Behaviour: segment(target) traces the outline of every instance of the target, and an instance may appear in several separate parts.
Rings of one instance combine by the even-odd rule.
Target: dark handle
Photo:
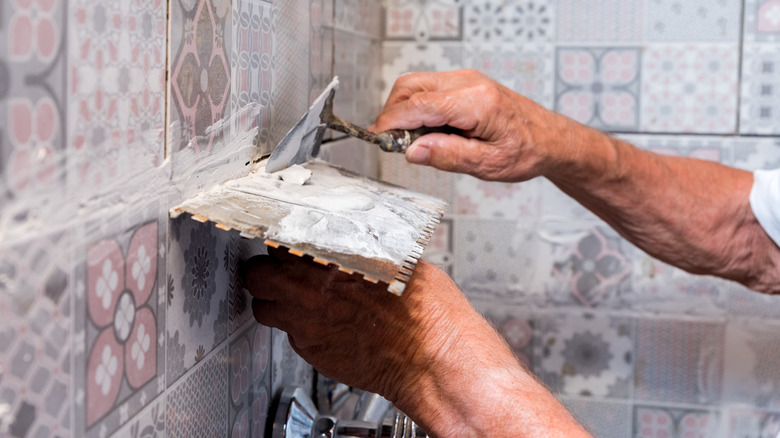
[[[412,143],[422,136],[431,133],[442,133],[458,135],[462,135],[463,131],[449,126],[441,126],[439,127],[422,127],[412,130],[388,130],[378,135],[379,146],[383,151],[392,152],[404,153]]]

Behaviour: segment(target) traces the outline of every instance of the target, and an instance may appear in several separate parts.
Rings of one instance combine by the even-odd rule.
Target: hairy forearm
[[[423,331],[409,347],[403,369],[399,369],[390,385],[392,389],[385,394],[400,409],[412,418],[432,437],[585,437],[589,436],[547,389],[527,370],[519,363],[503,340],[483,318],[473,309],[454,284],[445,274],[424,262],[416,271],[411,284],[411,295],[405,293],[402,299],[407,301],[408,314]]]
[[[665,156],[641,150],[625,142],[580,125],[576,125],[563,136],[558,155],[552,160],[545,175],[557,186],[603,219],[634,244],[655,257],[693,273],[714,275],[737,281],[761,292],[780,293],[780,250],[756,221],[748,201],[753,180],[752,173],[702,160]]]

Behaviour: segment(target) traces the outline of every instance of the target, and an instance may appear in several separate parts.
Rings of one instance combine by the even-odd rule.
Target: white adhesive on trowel
[[[422,232],[431,221],[431,207],[443,207],[438,200],[397,187],[387,186],[375,181],[347,174],[316,159],[303,165],[312,172],[309,182],[303,185],[278,180],[276,176],[265,172],[265,162],[261,162],[250,176],[228,182],[181,205],[179,209],[249,232],[262,224],[268,229],[262,237],[284,245],[311,245],[333,254],[344,254],[382,260],[400,265],[415,252],[422,252],[418,242]]]
[[[300,165],[296,164],[282,170],[274,173],[274,175],[279,177],[282,180],[289,183],[299,185],[304,185],[309,181],[312,174],[311,170],[307,169]]]

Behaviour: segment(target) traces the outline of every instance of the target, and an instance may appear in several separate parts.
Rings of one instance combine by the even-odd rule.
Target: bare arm
[[[464,137],[442,134],[431,134],[420,139],[406,152],[409,162],[429,165],[445,170],[466,173],[488,180],[521,181],[544,175],[565,192],[606,221],[625,237],[653,256],[693,273],[716,275],[740,282],[755,290],[768,293],[780,293],[780,250],[756,221],[749,204],[749,195],[753,179],[751,173],[700,160],[663,156],[648,152],[551,112],[474,71],[405,75],[397,81],[385,107],[373,128],[378,131],[395,128],[406,129],[447,124],[464,130]]]
[[[349,275],[279,251],[274,251],[272,256],[261,256],[251,259],[246,266],[245,284],[255,298],[252,305],[256,319],[261,323],[287,331],[293,348],[322,374],[351,385],[383,395],[418,423],[431,437],[563,437],[572,438],[589,436],[542,384],[518,362],[501,338],[471,306],[447,275],[428,263],[420,262],[403,296],[399,298],[386,292],[386,286],[369,284],[359,277]]]

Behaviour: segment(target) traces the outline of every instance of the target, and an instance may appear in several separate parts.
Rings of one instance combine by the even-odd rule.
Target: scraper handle
[[[439,127],[422,127],[412,130],[389,130],[379,134],[377,140],[381,149],[386,152],[393,152],[404,153],[412,143],[422,136],[431,133],[440,133],[462,135],[462,130],[447,126]]]

